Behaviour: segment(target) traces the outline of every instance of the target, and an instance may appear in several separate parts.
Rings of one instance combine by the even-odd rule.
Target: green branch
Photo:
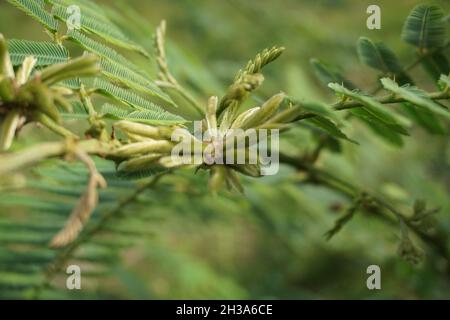
[[[69,140],[64,142],[53,142],[37,144],[19,152],[2,154],[0,158],[0,176],[9,174],[35,165],[44,160],[63,156],[70,152],[75,147],[83,151],[88,154],[92,154],[102,156],[108,156],[115,148],[112,144],[99,141],[94,139],[78,142]]]
[[[364,107],[362,103],[355,101],[340,101],[332,104],[332,108],[336,111],[348,110],[349,109]],[[382,104],[393,104],[409,102],[403,98],[394,96],[393,94],[389,94],[381,97],[374,97],[373,99],[378,102]],[[438,92],[429,93],[425,96],[432,100],[445,100],[450,99],[450,92],[443,91],[445,92]],[[294,121],[298,121],[304,119],[311,118],[317,115],[313,113],[305,112],[296,118]]]
[[[307,182],[313,183],[325,186],[340,193],[354,202],[358,204],[358,198],[361,194],[365,194],[365,198],[371,200],[379,209],[376,216],[391,224],[399,223],[404,224],[418,236],[423,241],[435,249],[438,254],[445,258],[448,263],[450,263],[450,253],[447,247],[447,236],[440,237],[440,234],[432,235],[421,230],[405,217],[406,216],[379,197],[369,193],[346,181],[330,173],[312,166],[296,158],[280,153],[280,162],[293,167],[300,171],[306,172],[308,176]],[[447,271],[450,275],[450,264]]]

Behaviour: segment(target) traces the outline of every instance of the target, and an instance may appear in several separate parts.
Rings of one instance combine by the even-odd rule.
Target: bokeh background
[[[339,234],[328,243],[323,236],[348,204],[348,200],[324,187],[302,184],[301,179],[291,168],[282,167],[278,176],[245,180],[245,196],[225,193],[213,199],[206,191],[207,174],[187,172],[163,181],[158,189],[148,193],[149,203],[128,209],[149,212],[153,218],[143,225],[145,233],[134,245],[121,253],[121,260],[111,261],[107,276],[84,280],[85,290],[61,294],[54,298],[195,299],[204,298],[311,299],[450,298],[450,283],[445,261],[418,239],[417,243],[426,253],[425,260],[415,267],[402,260],[397,253],[400,232],[398,226],[387,224],[367,214],[357,214]],[[297,98],[310,98],[331,102],[335,98],[315,77],[309,63],[309,58],[316,57],[338,66],[351,81],[368,90],[376,85],[377,73],[359,62],[356,52],[356,42],[360,35],[383,41],[396,52],[405,65],[415,59],[414,49],[400,40],[402,24],[412,8],[421,1],[409,0],[394,1],[340,0],[273,0],[255,1],[233,0],[131,0],[97,2],[122,14],[121,24],[131,36],[147,48],[151,49],[154,29],[162,18],[168,22],[167,36],[169,61],[178,80],[189,88],[201,102],[206,102],[209,95],[222,95],[238,70],[262,48],[278,45],[287,47],[285,54],[265,71],[266,81],[258,94],[265,97],[282,90]],[[324,152],[318,162],[320,166],[365,189],[381,195],[406,213],[410,213],[414,199],[425,198],[430,206],[442,208],[436,216],[438,223],[446,232],[450,232],[450,146],[448,136],[433,136],[418,127],[413,129],[401,148],[389,145],[357,121],[344,130],[361,145],[343,143],[341,153]],[[0,1],[0,31],[8,38],[48,40],[41,27],[5,1]],[[300,126],[287,133],[282,143],[283,150],[292,155],[300,155],[313,149],[314,141],[309,129]],[[366,267],[373,264],[380,265],[382,272],[382,290],[371,291],[366,288]],[[380,5],[382,12],[382,30],[366,29],[366,7],[371,4]],[[433,91],[433,82],[419,66],[411,74],[416,82]],[[430,2],[438,4],[450,14],[450,2],[442,0]],[[39,140],[54,139],[51,135],[40,132],[31,139]],[[0,202],[0,212],[10,212],[15,206]],[[155,69],[142,59],[132,56],[144,68]],[[29,138],[24,133],[21,142]]]

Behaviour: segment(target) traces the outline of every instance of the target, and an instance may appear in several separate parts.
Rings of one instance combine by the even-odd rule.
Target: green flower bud
[[[0,99],[1,99],[3,103],[7,103],[13,101],[14,97],[14,90],[12,81],[10,79],[3,76],[0,76]]]
[[[0,32],[0,75],[2,75],[7,78],[13,79],[15,76],[13,68],[8,51],[7,44],[5,39],[3,35]]]
[[[15,134],[20,118],[20,113],[16,110],[14,110],[9,112],[1,124],[0,137],[0,151],[5,151],[9,149],[13,141]]]
[[[169,127],[156,127],[148,125],[138,123],[124,120],[122,120],[115,123],[114,127],[118,128],[124,132],[144,137],[158,140],[159,139],[170,139],[172,133],[174,129]]]
[[[37,61],[37,59],[32,56],[27,56],[24,60],[21,67],[20,68],[17,73],[16,79],[19,86],[25,84],[28,80],[31,73]]]
[[[231,165],[232,168],[237,171],[245,175],[253,177],[260,177],[261,175],[261,170],[258,164],[246,164],[244,165]]]
[[[155,153],[167,153],[171,151],[174,145],[171,142],[163,140],[153,140],[149,141],[128,144],[117,149],[114,155],[120,157],[128,157],[140,154]]]
[[[100,70],[99,61],[100,61],[98,57],[94,55],[87,55],[74,59],[64,63],[55,64],[51,66],[44,69],[41,73],[40,77],[42,82],[48,85],[50,85],[70,78],[96,75]]]
[[[156,164],[158,159],[163,155],[156,153],[151,153],[153,154],[149,154],[130,159],[131,160],[124,161],[119,164],[117,171],[120,172],[133,172],[143,170],[148,168]]]
[[[222,187],[226,179],[226,169],[224,166],[216,165],[211,168],[210,172],[210,176],[208,185],[209,189],[212,194],[216,194]]]
[[[279,94],[275,95],[265,102],[260,109],[251,116],[247,118],[245,122],[242,126],[243,129],[256,127],[260,124],[264,123],[270,119],[277,111],[281,103],[285,97],[284,92]]]
[[[231,126],[231,129],[243,128],[246,127],[247,122],[249,122],[251,118],[259,112],[260,108],[261,107],[254,107],[240,114],[234,121]]]

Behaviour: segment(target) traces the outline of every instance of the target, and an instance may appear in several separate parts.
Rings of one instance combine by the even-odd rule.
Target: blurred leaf
[[[421,50],[435,48],[443,46],[446,39],[446,29],[443,10],[439,6],[420,4],[413,9],[405,21],[402,32],[402,39],[406,42],[411,44],[417,47]]]
[[[367,109],[361,108],[354,108],[349,111],[355,116],[361,120],[371,128],[373,132],[380,136],[386,141],[390,143],[395,146],[401,147],[404,143],[402,137],[398,132],[398,128],[389,124],[380,121],[366,110]]]
[[[407,113],[411,118],[428,132],[432,134],[442,134],[440,135],[446,134],[446,130],[440,119],[433,113],[427,109],[420,106],[409,103],[403,103],[402,106]]]
[[[442,116],[449,120],[450,120],[450,112],[443,107],[432,100],[426,96],[424,92],[415,87],[401,87],[396,83],[392,80],[388,78],[382,78],[381,81],[385,89],[390,91],[394,93],[398,96],[403,98],[409,102],[413,104],[424,108],[434,113]]]
[[[446,56],[441,52],[436,52],[426,57],[422,60],[422,64],[425,69],[436,82],[439,78],[441,74],[445,74],[449,72],[450,68],[449,62]]]
[[[7,0],[7,1],[23,11],[28,15],[40,23],[49,30],[54,33],[57,31],[57,23],[54,19],[50,13],[45,10],[43,1],[29,0]]]
[[[80,15],[81,29],[86,32],[95,34],[110,43],[126,49],[137,51],[147,57],[149,56],[145,49],[131,40],[116,26],[111,22],[107,21],[106,18],[102,20],[97,17],[101,12],[101,11],[94,16],[90,15],[89,12],[82,11]],[[67,10],[67,6],[54,5],[52,8],[52,14],[57,18],[66,23],[67,19],[71,17],[71,13]]]
[[[397,81],[402,84],[408,83],[412,83],[411,79],[403,71],[403,69],[398,60],[394,52],[381,42],[374,42],[368,38],[362,37],[358,40],[357,49],[359,58],[361,62],[377,70],[382,71],[385,75],[389,74],[394,75]]]
[[[377,119],[377,121],[381,122],[393,130],[399,133],[404,135],[408,135],[408,132],[404,126],[408,126],[410,125],[409,121],[389,108],[389,107],[382,104],[373,98],[369,96],[359,92],[351,91],[340,85],[336,83],[330,83],[329,87],[337,93],[351,98],[355,101],[357,101],[364,105],[364,108],[372,117]]]
[[[62,46],[51,42],[42,42],[23,40],[14,39],[10,39],[8,42],[8,48],[12,64],[15,66],[21,65],[23,61],[26,57],[31,55],[35,57],[37,61],[35,66],[45,66],[53,64],[58,63],[66,62],[69,58],[69,54],[67,50]]]
[[[337,138],[344,139],[351,142],[357,144],[357,142],[353,140],[348,138],[333,122],[321,116],[314,116],[316,117],[309,118],[304,120],[305,122],[310,124],[321,129],[331,135]]]
[[[102,79],[98,78],[94,82],[94,86],[97,92],[101,94],[112,98],[127,105],[137,111],[143,111],[142,116],[148,117],[146,121],[154,121],[155,124],[169,123],[180,123],[185,120],[181,117],[170,113],[164,110],[159,106],[147,100],[130,90],[125,89],[112,84]]]
[[[342,83],[346,87],[352,89],[356,88],[350,81],[346,79],[334,68],[327,64],[317,59],[314,58],[309,61],[314,70],[317,77],[324,85],[328,86],[328,84],[334,82],[338,83]]]

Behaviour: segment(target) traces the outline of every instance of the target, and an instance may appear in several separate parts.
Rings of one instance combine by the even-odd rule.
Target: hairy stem
[[[107,156],[115,149],[111,144],[102,142],[97,140],[92,139],[78,142],[71,141],[63,142],[53,142],[37,144],[19,152],[2,154],[0,158],[0,176],[9,174],[16,171],[35,165],[40,162],[47,159],[63,156],[69,152],[75,143],[78,149],[83,151],[88,154]]]
[[[336,111],[346,110],[350,109],[363,107],[364,105],[359,102],[355,101],[340,101],[332,104],[332,108]],[[393,104],[407,102],[404,98],[398,97],[391,94],[380,97],[376,97],[373,99],[382,104]],[[426,97],[432,100],[445,100],[450,99],[450,92],[443,91],[445,92],[435,92],[427,94]],[[313,113],[305,112],[296,118],[294,121],[298,121],[304,119],[311,118],[317,116]]]

